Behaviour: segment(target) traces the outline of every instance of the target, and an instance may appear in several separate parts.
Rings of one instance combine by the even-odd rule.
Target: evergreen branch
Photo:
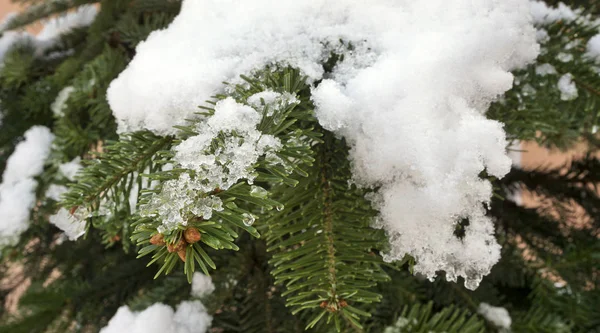
[[[394,325],[385,329],[383,333],[400,333],[404,332],[419,333],[439,332],[454,333],[481,333],[485,332],[485,323],[476,316],[467,311],[459,309],[453,306],[447,307],[436,313],[433,313],[433,302],[426,304],[416,304],[412,306],[405,306],[400,316]]]
[[[78,175],[77,183],[70,185],[70,191],[64,196],[63,205],[67,207],[74,207],[83,206],[90,207],[100,199],[107,196],[110,189],[115,189],[122,182],[126,180],[127,176],[135,172],[143,172],[158,152],[168,148],[173,141],[173,137],[159,137],[149,132],[137,132],[121,140],[107,145],[106,152],[99,155],[99,159],[90,161],[88,166]]]
[[[355,187],[348,187],[346,176],[350,173],[344,142],[334,138],[332,134],[325,132],[321,143],[315,145],[316,161],[307,178],[300,180],[300,184],[292,191],[282,189],[281,200],[286,206],[285,210],[274,215],[268,222],[268,237],[269,251],[275,252],[271,261],[276,284],[284,284],[287,290],[283,294],[287,299],[287,304],[294,308],[293,313],[309,310],[313,315],[306,328],[313,328],[327,315],[327,323],[333,323],[339,332],[346,324],[361,329],[359,318],[370,314],[359,309],[359,304],[380,301],[381,296],[370,290],[379,282],[388,280],[389,276],[380,268],[381,260],[373,251],[382,247],[381,231],[369,228],[369,221],[375,214],[364,197],[365,192]],[[342,318],[348,322],[341,323]]]
[[[285,184],[292,187],[298,183],[290,174],[306,174],[302,167],[313,161],[309,147],[302,142],[313,140],[316,136],[311,127],[307,128],[299,127],[314,122],[308,98],[308,88],[298,70],[285,69],[273,71],[266,70],[257,74],[253,77],[242,77],[248,84],[235,86],[230,95],[239,103],[248,105],[248,97],[267,90],[297,96],[297,101],[289,105],[275,107],[267,103],[257,110],[263,115],[257,129],[265,135],[271,135],[280,140],[283,146],[269,157],[261,156],[252,168],[256,171],[254,181],[256,185],[251,185],[244,179],[226,189],[216,188],[209,192],[195,191],[185,192],[191,202],[209,199],[219,207],[209,207],[211,214],[199,215],[190,211],[183,212],[186,221],[185,225],[179,225],[173,230],[164,227],[156,208],[151,205],[152,200],[171,200],[161,197],[165,185],[172,181],[175,187],[181,175],[202,181],[202,172],[177,167],[171,171],[145,175],[151,179],[161,181],[161,185],[149,191],[142,198],[140,203],[145,217],[138,217],[138,221],[134,223],[136,227],[132,240],[141,247],[139,257],[153,253],[153,259],[150,263],[158,262],[162,265],[157,274],[168,273],[175,267],[179,257],[185,263],[184,270],[190,282],[196,264],[208,275],[208,268],[216,269],[215,265],[208,255],[199,244],[201,243],[216,250],[227,249],[238,251],[238,247],[235,243],[239,230],[244,230],[256,237],[261,237],[253,224],[255,219],[265,212],[274,209],[281,210],[285,208],[278,202],[269,198],[268,188],[274,184]],[[197,135],[196,126],[214,114],[215,110],[206,106],[207,111],[200,120],[191,120],[191,125],[178,127],[183,138]],[[223,138],[233,134],[221,132],[209,149],[216,151],[224,144]],[[185,237],[186,232],[198,233],[198,237],[192,242]],[[173,162],[171,153],[164,162]],[[216,96],[222,99],[230,96]]]
[[[6,25],[0,31],[0,33],[10,30],[18,29],[56,14],[63,13],[71,9],[82,5],[99,2],[99,0],[53,0],[49,1],[45,1],[28,7],[16,16],[10,19]]]
[[[504,123],[506,131],[511,139],[526,140],[534,140],[546,146],[567,149],[571,147],[582,139],[593,135],[600,122],[597,112],[597,107],[600,103],[600,91],[595,87],[600,87],[600,78],[596,71],[597,64],[586,55],[586,43],[599,32],[594,22],[583,15],[577,19],[569,21],[561,20],[551,24],[542,25],[537,27],[540,31],[548,33],[548,39],[541,42],[542,51],[536,62],[521,70],[515,71],[515,85],[504,97],[490,107],[487,115]],[[574,85],[579,88],[576,96],[564,96],[558,86],[558,81],[569,73]]]

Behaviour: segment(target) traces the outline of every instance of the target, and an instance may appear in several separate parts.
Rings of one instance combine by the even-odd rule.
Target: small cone
[[[177,252],[179,257],[180,257],[180,258],[184,263],[186,260],[186,249],[184,249],[186,248],[182,249]]]
[[[176,243],[174,244],[169,244],[167,245],[167,249],[169,253],[178,252],[183,249],[185,249],[186,244],[187,245],[186,241],[182,238]]]
[[[162,246],[165,245],[164,236],[164,235],[159,233],[155,235],[150,239],[150,244]]]
[[[201,238],[201,234],[198,230],[198,229],[192,227],[188,227],[184,232],[184,237],[187,243],[192,244],[198,242]]]

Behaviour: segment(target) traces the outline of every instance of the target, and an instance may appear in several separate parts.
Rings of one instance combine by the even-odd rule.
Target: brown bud
[[[181,260],[184,262],[186,261],[186,250],[185,248],[180,250],[177,253]]]
[[[71,207],[69,211],[72,216],[78,208],[78,206],[74,206],[72,207]]]
[[[121,240],[121,237],[118,235],[116,235],[112,237],[111,240],[112,243],[117,242]]]
[[[165,245],[164,236],[163,234],[159,233],[151,237],[150,242],[150,244],[161,246]]]
[[[328,303],[327,301],[323,301],[320,303],[320,307],[322,308],[326,308],[328,304]]]
[[[198,230],[198,229],[192,227],[188,227],[184,232],[184,237],[187,243],[193,244],[194,243],[198,242],[201,238],[201,234]]]
[[[176,243],[174,244],[168,244],[167,247],[168,252],[173,253],[173,252],[177,252],[183,249],[185,249],[186,244],[187,245],[186,241],[182,238]]]
[[[340,307],[343,308],[348,306],[348,305],[347,301],[346,301],[342,299],[339,302]]]
[[[336,304],[335,303],[331,303],[330,305],[329,303],[326,309],[329,312],[333,313],[338,311],[338,308]]]

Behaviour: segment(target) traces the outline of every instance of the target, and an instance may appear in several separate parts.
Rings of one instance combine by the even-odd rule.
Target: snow
[[[554,8],[549,6],[542,1],[530,1],[531,7],[531,14],[535,23],[540,24],[550,24],[561,20],[568,21],[573,21],[579,18],[581,11],[572,9],[568,6],[561,2]]]
[[[140,312],[132,312],[127,305],[119,308],[117,312],[110,320],[107,326],[101,329],[99,333],[120,333],[124,332],[133,333],[203,333],[207,331],[211,324],[212,318],[202,303],[197,301],[182,301],[177,307],[175,312],[170,306],[160,303],[156,303]],[[203,297],[213,292],[215,287],[209,277],[197,272],[193,274],[191,297]]]
[[[557,59],[562,62],[569,62],[573,61],[574,58],[572,54],[568,53],[560,52],[561,53],[557,54]]]
[[[36,190],[38,183],[34,178],[42,173],[45,161],[50,153],[50,148],[54,137],[48,128],[41,126],[34,126],[24,133],[24,140],[17,145],[14,152],[9,158],[5,168],[0,186],[0,247],[16,244],[21,233],[25,231],[29,225],[30,211],[36,203]]]
[[[51,41],[61,35],[70,31],[75,28],[91,25],[97,14],[97,8],[93,5],[84,5],[79,7],[74,11],[48,20],[44,25],[42,30],[35,36],[40,42]]]
[[[537,75],[544,76],[553,74],[557,74],[555,67],[550,64],[546,63],[536,66],[535,71]]]
[[[597,34],[588,41],[586,55],[592,59],[596,60],[595,61],[600,63],[600,34]]]
[[[212,281],[211,277],[198,272],[194,272],[192,279],[192,285],[191,296],[200,298],[212,293],[216,289]]]
[[[180,303],[175,311],[168,305],[157,303],[140,312],[132,312],[127,305],[119,308],[117,312],[109,322],[107,326],[101,329],[99,333],[121,333],[125,332],[134,333],[162,333],[166,332],[175,333],[201,333],[206,332],[213,318],[207,313],[203,304],[198,301],[185,301]]]
[[[66,178],[71,181],[74,181],[76,175],[82,168],[81,162],[81,158],[80,157],[76,157],[71,161],[66,163],[60,164],[58,168],[60,173],[61,174]]]
[[[67,86],[60,91],[55,100],[51,105],[51,109],[56,117],[62,117],[64,113],[64,109],[67,108],[65,104],[68,99],[70,95],[74,90],[74,87],[70,86]]]
[[[76,240],[85,233],[86,222],[84,217],[88,213],[79,212],[77,211],[72,215],[68,210],[64,208],[60,208],[56,214],[50,216],[49,219],[50,222],[63,231],[69,240]],[[81,213],[85,214],[84,216],[80,216],[83,214]]]
[[[167,29],[156,31],[137,47],[135,57],[108,89],[108,100],[121,132],[149,129],[159,134],[175,133],[174,125],[181,125],[210,97],[223,92],[223,81],[237,83],[239,74],[249,74],[274,63],[299,68],[312,84],[324,80],[312,90],[318,119],[323,127],[345,137],[350,145],[355,182],[361,186],[382,188],[372,201],[381,213],[377,226],[386,228],[392,247],[385,260],[399,260],[407,253],[417,258],[416,271],[434,279],[437,270],[445,270],[450,280],[463,275],[469,288],[474,288],[500,256],[492,222],[485,215],[492,189],[490,183],[477,177],[485,168],[492,176],[501,177],[509,171],[511,162],[504,151],[507,144],[502,124],[485,118],[484,113],[490,102],[512,87],[513,77],[509,71],[526,65],[537,56],[536,31],[531,24],[530,3],[524,0],[466,0],[398,1],[380,0],[367,2],[314,0],[310,1],[184,0],[181,12]],[[200,135],[183,143],[176,158],[182,165],[193,169],[213,163],[210,157],[193,149],[207,140]],[[332,52],[344,54],[344,61],[325,77],[322,65]],[[454,225],[463,218],[471,220],[463,241],[453,236]],[[193,181],[183,178],[183,183],[169,188],[194,190]],[[171,203],[177,198],[174,193],[162,199]],[[182,207],[162,210],[169,216]],[[232,125],[232,114],[220,120]],[[183,222],[176,212],[171,221]],[[240,170],[234,177],[245,175]]]
[[[69,190],[66,186],[54,184],[51,184],[48,188],[44,196],[58,202],[61,200],[61,196]]]
[[[568,73],[560,77],[557,86],[561,93],[561,100],[566,101],[575,100],[578,96],[578,91],[575,83],[571,80],[573,80],[572,74]]]
[[[499,328],[507,330],[510,328],[512,321],[509,312],[505,308],[501,307],[495,307],[490,305],[486,303],[480,303],[477,312],[483,316],[486,320],[494,325]]]

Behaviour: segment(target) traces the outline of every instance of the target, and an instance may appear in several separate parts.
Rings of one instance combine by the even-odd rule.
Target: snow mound
[[[161,303],[157,303],[140,312],[132,312],[128,306],[122,306],[109,322],[107,326],[101,329],[99,333],[121,333],[125,332],[134,333],[162,333],[166,332],[177,333],[202,333],[206,332],[211,323],[212,319],[201,302],[197,301],[185,301],[180,303],[175,311],[169,306]]]
[[[9,158],[5,168],[0,186],[0,247],[16,244],[20,235],[29,227],[30,213],[36,202],[36,190],[38,183],[34,178],[42,173],[45,161],[49,155],[52,142],[54,137],[48,128],[41,126],[34,126],[24,133],[25,139],[16,146],[15,150]]]

